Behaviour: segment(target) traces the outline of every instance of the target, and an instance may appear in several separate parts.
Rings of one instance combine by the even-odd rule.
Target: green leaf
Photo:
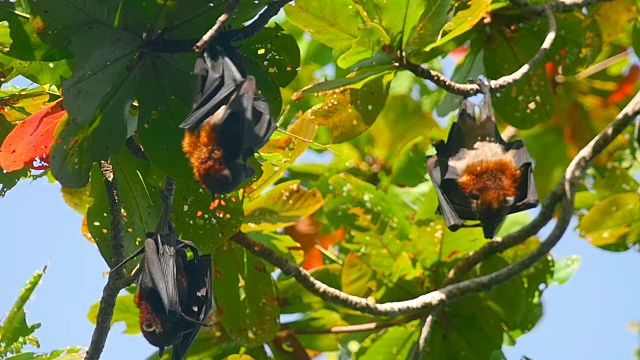
[[[448,19],[447,15],[450,2],[445,0],[412,0],[407,11],[405,29],[405,33],[408,33],[404,44],[410,60],[414,58],[415,54],[420,52],[438,39],[442,30]]]
[[[457,64],[452,76],[451,80],[459,83],[463,83],[470,79],[474,79],[485,73],[483,60],[484,56],[484,51],[481,47],[471,46],[463,60]],[[436,108],[436,111],[439,116],[443,117],[458,109],[463,99],[462,96],[447,92],[443,99]]]
[[[343,88],[331,91],[326,94],[324,102],[311,108],[306,116],[317,125],[328,127],[330,131],[330,143],[338,143],[346,141],[362,133],[374,123],[378,115],[383,108],[388,94],[389,84],[395,74],[386,72],[365,81],[360,88]]]
[[[124,333],[127,334],[132,335],[141,333],[139,320],[140,312],[139,308],[135,305],[135,298],[136,294],[128,294],[124,295],[121,295],[116,298],[116,302],[112,319],[110,324],[112,325],[118,322],[124,322],[126,327]],[[91,323],[96,324],[96,320],[100,304],[100,302],[96,302],[91,307],[87,315],[88,318]]]
[[[297,92],[293,97],[298,97],[305,93],[319,93],[349,86],[360,86],[368,79],[374,76],[387,73],[393,69],[393,64],[385,64],[376,66],[360,68],[343,78],[339,78],[320,82],[307,86]]]
[[[150,170],[148,161],[136,157],[127,151],[123,151],[118,157],[114,157],[111,161],[118,185],[119,197],[121,203],[124,226],[125,254],[131,254],[140,248],[144,242],[147,233],[155,231],[161,210],[160,194],[163,178]],[[93,168],[91,175],[92,180],[90,193],[93,201],[87,212],[87,222],[90,232],[107,264],[111,267],[117,265],[112,262],[111,250],[112,244],[112,234],[110,212],[103,176],[98,165]],[[135,264],[131,263],[127,265],[127,269],[132,270]]]
[[[392,172],[390,180],[391,183],[403,186],[414,187],[426,180],[427,172],[426,156],[425,155],[428,145],[423,136],[419,136],[404,146],[397,158],[393,163]]]
[[[574,276],[581,264],[581,260],[580,256],[576,255],[572,255],[558,259],[554,261],[554,270],[553,277],[550,284],[557,285],[562,285]]]
[[[263,173],[247,192],[248,199],[254,199],[269,187],[281,178],[298,157],[308,149],[309,143],[314,137],[317,130],[317,126],[311,122],[307,116],[301,116],[286,129],[287,134],[280,134],[276,133],[271,139],[261,150],[262,157],[268,161],[263,164]],[[292,134],[293,136],[287,135]]]
[[[519,129],[526,129],[549,120],[554,112],[554,104],[545,69],[545,62],[543,61],[531,69],[525,77],[507,90],[494,97],[494,109],[500,118]],[[520,27],[517,32],[508,31],[495,24],[490,25],[486,41],[484,62],[488,77],[494,79],[510,74],[528,62],[538,50],[548,29],[547,19],[541,18]],[[593,19],[586,19],[574,14],[557,14],[558,34],[556,41],[545,56],[557,67],[561,66],[565,75],[590,64],[600,52],[601,44],[601,34]]]
[[[353,43],[353,47],[339,57],[337,61],[337,65],[345,69],[350,67],[361,61],[369,58],[374,53],[376,53],[381,50],[383,46],[389,44],[391,40],[383,28],[375,23],[367,22],[360,27],[357,39]]]
[[[23,287],[16,301],[0,326],[0,357],[8,354],[20,352],[24,345],[28,343],[39,346],[37,340],[30,336],[36,329],[40,327],[39,323],[28,325],[26,321],[26,316],[24,307],[39,284],[48,267],[47,265],[35,272]]]
[[[324,203],[322,195],[318,189],[307,190],[302,187],[299,180],[291,180],[277,185],[261,196],[251,201],[245,203],[245,220],[242,229],[244,232],[255,231],[274,231],[280,228],[292,225],[299,219],[303,217],[309,216],[317,211]]]
[[[414,343],[418,340],[420,332],[419,329],[420,325],[420,321],[413,321],[405,325],[392,327],[386,331],[383,331],[372,335],[363,342],[358,352],[358,359],[409,359]]]
[[[359,232],[367,232],[372,230],[381,235],[388,231],[396,233],[397,238],[404,239],[408,234],[410,224],[407,219],[400,217],[393,207],[388,205],[393,204],[387,197],[385,193],[379,190],[375,186],[346,173],[333,175],[328,181],[331,190],[325,196],[325,205],[322,209],[322,216],[328,224],[336,228],[343,226]]]
[[[57,350],[52,351],[47,354],[39,354],[31,352],[23,352],[19,354],[5,358],[8,360],[72,360],[79,360],[84,359],[84,356],[87,349],[85,347],[77,346],[68,347]]]
[[[588,240],[591,244],[605,249],[618,251],[627,249],[632,245],[640,242],[640,197],[637,192],[629,192],[615,194],[607,198],[598,204],[592,207],[590,211],[580,219],[578,228],[581,236]]]
[[[358,37],[360,25],[364,23],[357,9],[353,4],[351,0],[332,0],[320,2],[313,0],[304,0],[300,1],[296,1],[295,5],[287,4],[284,8],[288,21],[311,34],[314,39],[319,41],[342,52],[350,49]]]
[[[3,2],[0,6],[0,21],[7,21],[6,25],[0,25],[2,29],[9,29],[8,33],[4,31],[0,41],[7,50],[3,50],[4,54],[9,57],[25,61],[54,62],[65,59],[72,59],[72,54],[67,51],[57,49],[48,45],[41,40],[30,21],[29,14],[22,12],[25,10],[20,6],[20,2],[12,3]]]
[[[262,260],[248,252],[244,249],[226,241],[214,254],[213,289],[218,310],[221,315],[221,322],[226,332],[234,341],[247,347],[260,346],[274,337],[279,328],[279,311],[275,284]]]
[[[274,251],[292,263],[297,264],[302,264],[304,261],[304,253],[299,243],[294,240],[289,236],[268,232],[252,232],[247,234],[251,239],[260,243]]]
[[[468,7],[456,13],[450,21],[446,23],[436,41],[429,44],[425,47],[424,52],[428,51],[457,37],[472,29],[477,23],[485,17],[491,3],[491,0],[469,0]]]
[[[173,214],[174,224],[181,238],[193,241],[203,253],[212,252],[226,240],[238,231],[243,220],[244,214],[241,200],[237,192],[226,195],[218,195],[212,200],[211,194],[198,183],[190,182],[177,182],[174,199]]]
[[[328,329],[337,326],[344,326],[350,324],[342,319],[339,313],[326,309],[320,309],[311,313],[307,313],[302,319],[288,324],[295,329]],[[339,336],[332,334],[318,335],[320,334],[306,335],[301,334],[296,336],[305,348],[317,351],[325,352],[330,351],[335,351],[339,349],[337,340]]]
[[[181,143],[183,138],[184,130],[178,127],[189,113],[193,100],[194,83],[195,79],[191,74],[195,60],[195,54],[157,54],[148,57],[143,67],[144,71],[138,92],[138,99],[140,107],[138,127],[138,137],[140,144],[144,149],[151,162],[168,175],[180,181],[193,181],[194,175],[186,157],[183,152]]]
[[[426,355],[430,358],[442,360],[479,360],[490,359],[491,354],[502,347],[503,339],[503,328],[500,320],[487,304],[475,296],[470,296],[450,305],[438,316],[427,345],[429,350]]]
[[[69,113],[69,120],[62,126],[62,130],[56,137],[57,142],[53,147],[51,153],[51,170],[58,181],[65,187],[83,187],[87,182],[91,165],[94,161],[118,154],[123,147],[130,128],[135,128],[136,119],[129,114],[129,108],[133,101],[137,84],[143,69],[137,65],[139,61],[136,55],[142,40],[128,33],[115,29],[96,26],[80,33],[74,34],[72,46],[77,66],[73,77],[63,82],[65,93],[65,107]],[[104,44],[96,48],[95,43]]]

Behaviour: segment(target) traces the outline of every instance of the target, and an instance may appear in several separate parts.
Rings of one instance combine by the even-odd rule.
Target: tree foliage
[[[515,72],[538,52],[550,25],[541,12],[496,0],[447,1],[297,0],[254,35],[245,28],[271,1],[241,1],[220,36],[248,35],[233,43],[278,119],[279,128],[252,164],[259,174],[237,192],[213,198],[195,180],[181,149],[182,130],[177,127],[189,112],[194,94],[193,46],[226,9],[222,1],[138,1],[22,0],[0,2],[0,69],[4,84],[0,93],[0,196],[22,179],[50,176],[61,184],[65,201],[84,216],[85,236],[97,246],[107,264],[113,267],[110,208],[99,162],[109,160],[118,179],[126,255],[134,252],[159,220],[164,179],[168,176],[177,179],[172,218],[181,238],[193,241],[203,253],[213,253],[215,310],[193,345],[188,358],[303,358],[327,351],[356,359],[415,357],[424,314],[374,317],[308,293],[298,281],[229,239],[240,231],[335,289],[377,303],[407,301],[449,284],[448,271],[488,243],[478,228],[450,232],[436,211],[437,197],[427,175],[425,155],[434,153],[432,143],[443,138],[462,97],[428,83],[404,66],[407,62],[442,71],[460,84],[483,75],[492,80]],[[639,89],[640,67],[631,54],[640,48],[640,4],[635,0],[618,0],[572,9],[557,9],[557,37],[544,58],[513,85],[495,94],[494,105],[501,128],[517,129],[535,161],[535,180],[542,200],[551,192],[573,157],[611,121]],[[535,326],[543,312],[541,297],[548,286],[567,282],[579,264],[579,258],[553,259],[549,254],[527,270],[491,290],[466,297],[439,310],[429,336],[427,359],[502,359],[502,346],[511,345]],[[629,128],[606,148],[580,184],[575,203],[579,234],[593,245],[613,252],[639,248],[640,238],[639,135]],[[521,245],[489,257],[465,274],[463,280],[490,274],[524,258],[541,242],[534,236]],[[21,305],[11,312],[0,331],[21,315],[23,334],[0,333],[0,357],[20,350],[34,328],[26,325]],[[132,295],[119,296],[113,320],[127,323],[127,333],[139,333]],[[530,214],[510,215],[498,234],[504,236],[527,224]],[[32,82],[22,88],[11,83],[21,76]],[[97,317],[97,304],[88,314]]]

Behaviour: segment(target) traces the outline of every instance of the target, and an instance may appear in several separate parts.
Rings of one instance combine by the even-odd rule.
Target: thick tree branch
[[[312,277],[307,271],[292,264],[271,250],[252,240],[242,233],[235,234],[231,239],[278,268],[285,274],[293,277],[306,289],[325,300],[330,301],[352,309],[376,315],[394,316],[414,313],[420,311],[428,313],[445,304],[469,295],[488,290],[516,276],[533,265],[547,254],[559,240],[566,230],[573,213],[573,202],[577,183],[593,160],[609,144],[640,114],[640,92],[633,99],[607,127],[579,152],[568,167],[565,176],[547,198],[539,215],[521,229],[501,239],[491,242],[503,245],[491,245],[489,250],[484,250],[484,254],[492,254],[502,247],[506,248],[520,243],[535,233],[551,219],[558,202],[563,202],[560,215],[552,232],[536,249],[523,259],[491,274],[449,285],[411,300],[378,304],[359,297],[350,295],[328,286]]]
[[[238,5],[238,0],[228,0],[227,5],[226,11],[219,17],[214,25],[193,47],[194,51],[199,52],[216,36],[226,21],[232,16],[236,9]]]
[[[92,337],[90,345],[87,351],[85,359],[93,360],[99,359],[104,348],[111,324],[115,304],[119,291],[127,285],[127,280],[124,275],[123,269],[121,268],[114,271],[110,272],[107,282],[104,288],[97,316],[96,325]],[[111,250],[111,260],[112,264],[118,264],[124,260],[124,229],[122,211],[115,174],[110,163],[104,160],[101,164],[101,168],[104,179],[110,213],[111,239],[112,243]]]
[[[557,25],[552,11],[548,8],[544,6],[544,12],[549,23],[549,29],[543,43],[536,54],[525,64],[512,74],[504,76],[496,80],[491,80],[489,84],[492,92],[496,92],[514,84],[523,78],[544,56],[552,45],[556,35]],[[467,97],[472,96],[481,92],[480,87],[475,84],[459,84],[449,79],[439,72],[432,70],[410,62],[404,57],[402,61],[398,65],[412,72],[417,76],[428,80],[449,92]]]

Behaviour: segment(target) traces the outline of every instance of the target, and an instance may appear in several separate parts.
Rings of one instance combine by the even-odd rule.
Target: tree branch
[[[238,5],[238,0],[228,0],[227,5],[226,11],[219,17],[213,27],[195,44],[193,48],[195,52],[200,52],[202,48],[206,46],[217,34],[220,30],[226,21],[232,16],[236,9]]]
[[[337,326],[326,329],[295,329],[287,326],[287,331],[291,331],[297,334],[320,334],[343,333],[349,333],[369,331],[386,328],[407,323],[420,318],[420,314],[413,314],[406,317],[399,317],[386,321],[382,321],[342,326]]]
[[[324,299],[352,309],[375,315],[395,316],[414,313],[420,311],[428,313],[445,304],[459,299],[465,296],[488,290],[516,276],[533,265],[547,254],[559,240],[566,230],[573,213],[574,194],[579,180],[593,160],[609,144],[640,114],[640,92],[633,99],[603,131],[581,150],[568,167],[564,177],[547,198],[538,216],[521,229],[489,244],[495,243],[500,245],[487,245],[478,251],[488,256],[497,252],[497,249],[515,246],[540,230],[552,217],[558,202],[563,202],[560,215],[552,232],[536,249],[523,259],[491,274],[449,285],[411,300],[378,304],[359,297],[350,295],[328,286],[314,278],[305,270],[292,264],[271,250],[250,239],[244,233],[238,232],[231,239],[251,252],[277,267],[286,275],[294,277],[301,285],[314,294]],[[484,258],[475,257],[480,261]],[[488,247],[491,250],[482,250]]]
[[[239,30],[231,36],[232,41],[240,41],[251,37],[255,35],[264,28],[275,15],[277,15],[281,8],[292,0],[275,0],[267,5],[263,11],[258,15],[257,19],[245,27]]]
[[[442,308],[438,308],[431,313],[426,316],[424,322],[420,335],[418,342],[415,344],[409,357],[409,359],[416,360],[422,359],[424,355],[428,350],[427,344],[437,317],[439,314]]]
[[[490,80],[489,85],[493,93],[506,88],[514,84],[523,78],[546,54],[555,39],[557,28],[555,18],[551,10],[547,7],[542,7],[549,23],[549,29],[543,43],[536,54],[525,64],[513,73],[502,77],[496,80]],[[408,59],[403,58],[401,63],[398,65],[412,72],[417,76],[428,80],[451,93],[467,97],[472,96],[481,92],[480,86],[473,84],[459,84],[449,79],[439,72],[421,66],[417,64],[411,63]]]
[[[104,288],[97,316],[96,324],[89,347],[86,354],[85,359],[92,360],[99,359],[104,348],[111,324],[115,304],[119,291],[127,285],[127,280],[124,275],[123,269],[121,268],[114,271],[110,272],[107,282]],[[116,177],[110,162],[106,161],[101,161],[101,169],[104,180],[110,213],[111,239],[112,243],[111,252],[111,260],[112,264],[118,264],[124,260],[124,227],[122,213],[122,209],[119,197]]]

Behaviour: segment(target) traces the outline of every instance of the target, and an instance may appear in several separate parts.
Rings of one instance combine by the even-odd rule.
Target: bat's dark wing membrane
[[[508,144],[509,150],[514,153],[514,161],[516,166],[520,171],[521,175],[517,190],[518,194],[513,206],[510,207],[509,213],[513,213],[526,210],[535,207],[539,204],[539,200],[535,183],[533,171],[533,161],[528,151],[520,139]]]
[[[187,128],[193,130],[199,126],[212,115],[229,102],[230,98],[238,87],[244,80],[239,70],[221,48],[216,49],[208,48],[204,52],[202,57],[198,58],[194,69],[197,79],[197,87],[193,110],[180,125],[181,128]]]
[[[179,300],[178,287],[176,280],[176,251],[175,244],[170,241],[163,241],[158,233],[152,238],[145,240],[145,255],[144,262],[145,266],[144,273],[148,274],[154,287],[159,294],[167,313],[180,314],[181,312]]]
[[[187,315],[203,323],[212,307],[212,288],[211,255],[204,255],[200,256],[195,248],[191,248],[194,253],[194,258],[188,262],[185,269],[189,282],[188,292],[183,302],[183,309]],[[183,360],[189,348],[195,339],[201,327],[199,324],[193,324],[193,326],[181,336],[180,340],[173,346],[173,360]]]
[[[447,193],[442,187],[442,180],[440,162],[437,156],[429,156],[427,159],[428,172],[437,194],[439,202],[438,210],[444,217],[447,227],[454,231],[464,226],[464,222],[459,217],[453,205],[445,194]]]

